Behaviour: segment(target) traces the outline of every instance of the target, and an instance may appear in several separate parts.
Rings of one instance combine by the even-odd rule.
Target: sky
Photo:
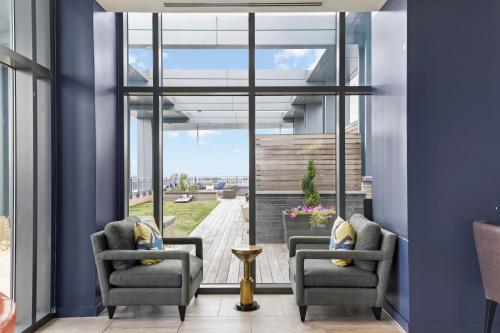
[[[185,131],[164,131],[163,140],[163,173],[165,178],[174,173],[186,173],[190,176],[248,176],[249,165],[248,154],[248,129],[222,129],[217,130]],[[168,49],[163,52],[163,69],[248,69],[248,49]],[[256,49],[256,69],[277,69],[281,70],[298,69],[304,70],[313,68],[323,53],[324,49]],[[129,63],[138,69],[152,70],[152,53],[150,49],[129,49]],[[137,176],[137,120],[131,117],[130,124],[130,176]],[[267,130],[257,130],[257,134],[263,134],[280,133],[276,128]]]

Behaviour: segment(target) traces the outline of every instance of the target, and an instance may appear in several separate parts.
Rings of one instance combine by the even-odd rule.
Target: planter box
[[[329,219],[327,223],[316,226],[312,226],[309,222],[311,216],[300,215],[292,219],[285,211],[282,211],[284,233],[284,237],[287,247],[289,243],[289,238],[293,236],[330,236],[333,225],[333,219]]]

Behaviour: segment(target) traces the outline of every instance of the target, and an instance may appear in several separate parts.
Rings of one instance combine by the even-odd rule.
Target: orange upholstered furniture
[[[15,315],[15,305],[13,301],[2,293],[0,293],[0,333],[14,333],[15,329],[16,316]]]

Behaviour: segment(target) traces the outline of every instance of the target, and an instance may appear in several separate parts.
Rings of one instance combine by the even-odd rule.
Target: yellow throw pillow
[[[140,222],[135,222],[134,227],[134,238],[137,250],[163,250],[163,243],[161,235],[159,229],[154,221],[147,218],[141,218]],[[140,261],[142,265],[153,265],[162,261],[159,259],[145,259]]]
[[[332,231],[330,243],[330,250],[353,250],[355,242],[355,232],[351,224],[338,216],[332,228]],[[332,259],[333,265],[344,267],[350,264],[353,261],[349,259]]]

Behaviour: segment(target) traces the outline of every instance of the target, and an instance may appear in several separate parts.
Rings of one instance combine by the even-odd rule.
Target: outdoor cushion
[[[179,288],[182,284],[182,267],[181,260],[173,259],[166,259],[155,265],[145,266],[141,265],[137,265],[126,270],[114,271],[110,276],[110,283],[115,286],[120,287],[144,287],[148,288],[163,287]],[[203,261],[197,257],[190,255],[190,278],[192,282],[201,272]]]
[[[379,225],[367,219],[363,216],[359,214],[354,214],[349,220],[356,232],[356,242],[354,248],[356,250],[380,250],[381,234],[381,229]],[[358,268],[365,270],[365,271],[374,272],[377,266],[377,261],[372,261],[354,260],[353,264]]]
[[[329,287],[364,288],[372,288],[377,286],[378,280],[377,276],[373,273],[365,271],[354,266],[341,267],[334,265],[329,259],[306,259],[304,262],[304,287]],[[290,269],[294,282],[296,279],[296,262],[295,257],[291,257],[289,261]]]
[[[104,231],[106,238],[107,244],[109,249],[114,250],[136,250],[134,239],[134,223],[140,220],[136,217],[127,217],[125,220],[112,222],[109,223],[105,226]],[[136,264],[136,260],[113,260],[112,265],[114,270],[124,270],[130,268]]]

